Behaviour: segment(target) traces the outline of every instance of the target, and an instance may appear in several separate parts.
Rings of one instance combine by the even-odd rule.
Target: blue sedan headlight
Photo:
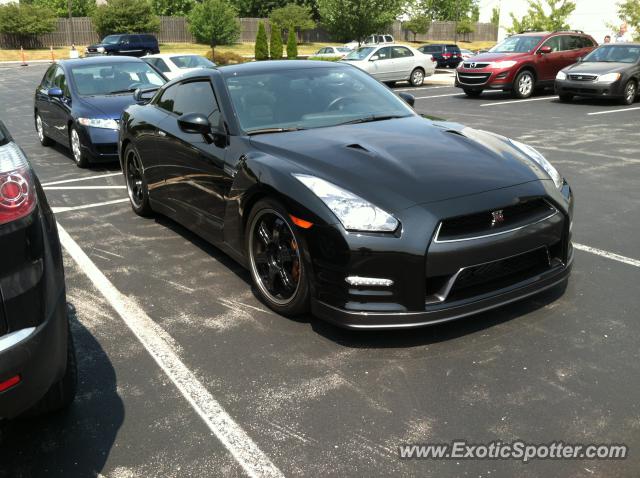
[[[78,121],[81,125],[91,127],[106,129],[119,130],[119,125],[117,121],[112,119],[87,118],[79,118]]]

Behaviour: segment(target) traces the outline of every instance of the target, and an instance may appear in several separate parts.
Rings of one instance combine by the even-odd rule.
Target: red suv
[[[597,45],[596,41],[590,36],[580,31],[561,31],[552,33],[544,32],[531,32],[510,36],[495,46],[488,52],[473,57],[460,64],[456,73],[455,86],[462,88],[468,96],[477,97],[486,89],[510,91],[515,98],[525,98],[530,97],[536,87],[553,86],[557,72],[565,67],[577,62],[582,57],[594,49]]]

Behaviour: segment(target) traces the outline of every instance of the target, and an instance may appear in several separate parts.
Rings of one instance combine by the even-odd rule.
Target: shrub
[[[236,42],[240,34],[240,27],[237,18],[238,13],[235,7],[226,0],[205,0],[204,2],[196,4],[192,9],[188,17],[189,29],[198,42],[208,44],[213,48],[218,45],[227,45]]]
[[[273,9],[269,16],[270,21],[272,26],[276,25],[282,28],[292,26],[301,31],[312,29],[315,27],[315,23],[312,18],[311,7],[298,5],[294,3],[290,3],[284,7]]]
[[[248,59],[236,53],[232,52],[224,52],[210,51],[206,53],[206,58],[221,66],[231,64],[237,64],[246,62]]]
[[[158,17],[154,15],[150,2],[147,0],[107,0],[107,3],[96,7],[92,19],[97,32],[102,36],[115,33],[130,33],[155,32],[159,30],[160,23]]]
[[[11,3],[6,5],[0,6],[0,33],[15,34],[21,37],[51,32],[57,28],[57,20],[53,11],[46,7],[25,4]]]
[[[271,59],[275,60],[279,60],[283,58],[283,51],[282,32],[280,28],[276,25],[272,25],[271,31],[270,44],[270,51]]]
[[[297,42],[295,30],[296,29],[292,26],[289,27],[287,46],[287,59],[296,59],[298,56]]]
[[[268,60],[269,58],[269,53],[267,36],[265,28],[263,21],[259,22],[258,30],[256,38],[255,47],[255,58],[257,61]]]

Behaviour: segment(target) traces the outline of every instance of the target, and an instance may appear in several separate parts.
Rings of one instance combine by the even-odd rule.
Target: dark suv
[[[69,328],[62,257],[56,222],[39,182],[23,152],[12,140],[4,125],[0,122],[0,361],[0,420],[13,418],[26,412],[32,415],[59,409],[70,404],[75,395],[77,377],[74,347]]]
[[[532,32],[510,36],[492,48],[489,52],[481,54],[463,62],[457,69],[455,85],[463,89],[468,96],[478,96],[486,89],[510,91],[515,98],[526,98],[532,95],[535,87],[553,86],[557,72],[569,65],[576,63],[579,59],[593,50],[598,45],[592,37],[580,31],[562,31],[553,33],[543,32]]]
[[[463,61],[461,49],[455,44],[432,44],[428,45],[423,45],[417,49],[423,53],[432,55],[437,62],[437,67],[448,67],[455,68]]]
[[[150,54],[156,54],[160,53],[158,42],[157,38],[153,35],[147,34],[116,34],[106,36],[100,43],[88,46],[85,53],[86,56],[105,55],[111,55],[132,56],[139,57]]]

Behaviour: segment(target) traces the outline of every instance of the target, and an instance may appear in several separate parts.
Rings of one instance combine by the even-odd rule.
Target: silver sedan
[[[435,71],[436,63],[431,55],[426,55],[415,49],[404,45],[381,45],[379,46],[368,46],[362,47],[346,56],[341,61],[350,63],[365,71],[380,81],[390,84],[400,81],[409,81],[413,87],[422,85],[425,77],[433,75]]]

